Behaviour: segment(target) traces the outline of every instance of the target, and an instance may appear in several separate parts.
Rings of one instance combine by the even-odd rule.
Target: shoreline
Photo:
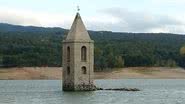
[[[110,71],[96,72],[94,74],[95,81],[97,79],[185,79],[185,70],[181,68],[177,68],[159,67],[127,67],[129,68],[124,68],[114,69],[114,71]],[[0,80],[61,80],[62,78],[62,67],[25,67],[21,68],[16,67],[12,68],[0,68]]]

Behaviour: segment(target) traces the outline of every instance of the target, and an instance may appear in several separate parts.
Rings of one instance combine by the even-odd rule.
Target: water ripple
[[[137,92],[127,92],[109,91],[105,91],[83,92],[63,92],[61,88],[61,81],[31,81],[33,80],[27,81],[10,81],[8,80],[0,81],[0,104],[88,104],[102,104],[155,104],[185,104],[185,80],[169,79],[171,80],[149,79],[128,79],[126,80],[97,80],[95,84],[99,87],[110,88],[126,87],[139,88],[143,91]]]

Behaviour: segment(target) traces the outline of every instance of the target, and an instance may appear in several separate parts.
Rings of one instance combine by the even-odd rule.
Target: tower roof
[[[70,30],[69,31],[69,32],[66,38],[66,41],[91,41],[91,39],[86,29],[84,24],[83,23],[83,22],[79,13],[77,13],[73,23]]]

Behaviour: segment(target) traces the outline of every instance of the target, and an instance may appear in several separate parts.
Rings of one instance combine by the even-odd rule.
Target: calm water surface
[[[98,87],[109,88],[131,87],[135,88],[139,88],[143,91],[137,92],[130,92],[108,91],[104,91],[84,92],[63,92],[62,89],[62,82],[58,80],[33,80],[25,81],[21,80],[17,81],[4,80],[0,81],[0,104],[185,104],[185,80],[177,79],[125,79],[121,80],[96,80],[95,82]]]

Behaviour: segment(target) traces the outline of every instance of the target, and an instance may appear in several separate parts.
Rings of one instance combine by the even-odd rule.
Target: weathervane
[[[80,10],[80,7],[78,5],[77,7],[77,12],[81,11]]]

